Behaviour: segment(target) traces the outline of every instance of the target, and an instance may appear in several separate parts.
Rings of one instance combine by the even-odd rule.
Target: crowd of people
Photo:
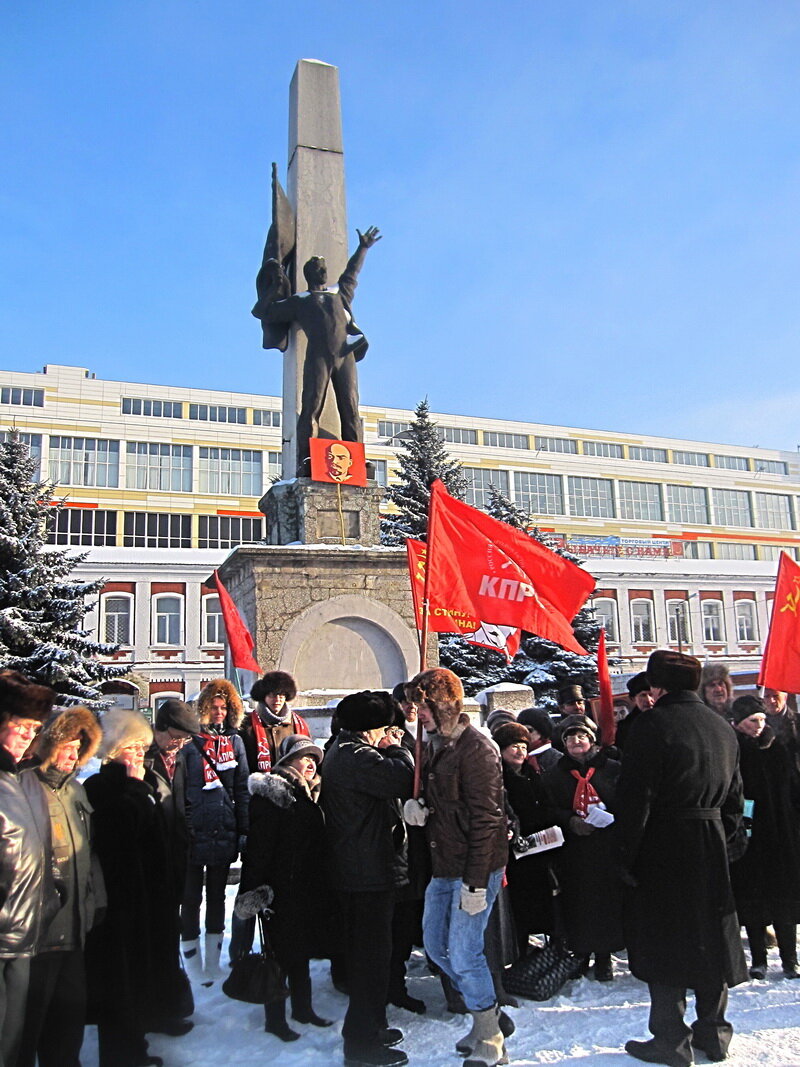
[[[271,670],[252,686],[249,708],[230,681],[218,679],[205,686],[194,707],[172,698],[159,705],[152,723],[137,711],[56,707],[56,693],[13,671],[0,671],[0,1059],[3,1067],[79,1067],[85,1025],[97,1025],[100,1067],[156,1067],[163,1061],[148,1050],[149,1033],[179,1038],[193,1028],[194,986],[222,981],[264,935],[281,968],[284,987],[264,1003],[264,1031],[280,1043],[300,1040],[303,1026],[331,1027],[314,1009],[310,960],[330,960],[331,982],[349,997],[342,1028],[344,1062],[351,1067],[391,1067],[407,1062],[401,1029],[388,1025],[387,1004],[421,1015],[428,1006],[408,991],[405,966],[417,946],[442,984],[448,1010],[471,1015],[471,1027],[455,1047],[467,1067],[490,1067],[507,1061],[506,1040],[514,1033],[504,969],[546,942],[573,956],[582,974],[599,982],[614,981],[614,954],[626,950],[630,971],[650,988],[650,1040],[628,1040],[625,1051],[640,1061],[687,1067],[700,1049],[713,1061],[725,1059],[733,1030],[726,1013],[728,987],[766,977],[768,940],[774,933],[785,979],[797,979],[796,925],[800,911],[800,726],[784,692],[735,694],[727,669],[662,649],[628,685],[629,711],[607,744],[579,685],[564,688],[556,716],[541,708],[492,713],[481,727],[465,713],[463,684],[447,669],[432,668],[388,691],[353,692],[337,704],[324,748],[290,705],[298,689],[290,674]],[[233,913],[226,913],[227,886],[237,857],[242,868]],[[697,1018],[690,1026],[685,1020],[687,991],[694,992]],[[742,948],[742,925],[751,951],[749,973]],[[220,960],[226,928],[231,934],[228,960]]]

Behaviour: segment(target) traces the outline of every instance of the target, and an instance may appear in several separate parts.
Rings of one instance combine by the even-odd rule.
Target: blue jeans
[[[496,999],[492,977],[484,954],[484,935],[494,903],[502,883],[503,868],[490,874],[487,889],[487,908],[474,916],[460,909],[461,878],[433,878],[426,889],[423,923],[424,946],[428,955],[449,978],[462,995],[469,1011],[482,1011],[492,1007]]]

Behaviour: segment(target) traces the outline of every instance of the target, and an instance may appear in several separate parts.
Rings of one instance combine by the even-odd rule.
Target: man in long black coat
[[[656,703],[634,722],[626,743],[617,800],[617,824],[621,834],[626,878],[630,885],[625,911],[625,931],[631,972],[649,985],[651,1001],[649,1025],[653,1040],[627,1042],[625,1051],[642,1061],[680,1067],[693,1063],[692,1046],[705,1052],[712,1061],[724,1060],[733,1029],[725,1018],[728,987],[746,981],[747,974],[728,871],[728,858],[739,858],[745,843],[741,822],[742,794],[737,740],[727,722],[705,706],[696,691],[702,666],[697,659],[676,652],[661,650],[652,653],[646,669]],[[684,1021],[687,988],[695,991],[697,1020],[690,1029]]]

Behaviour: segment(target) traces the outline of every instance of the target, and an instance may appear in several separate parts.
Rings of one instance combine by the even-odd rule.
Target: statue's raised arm
[[[359,239],[358,246],[348,262],[338,282],[339,291],[348,304],[352,303],[357,282],[357,278],[366,257],[366,251],[382,238],[377,227],[371,226],[363,233],[356,229]]]

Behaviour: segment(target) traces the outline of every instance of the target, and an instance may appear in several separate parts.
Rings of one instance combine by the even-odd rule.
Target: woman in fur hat
[[[594,977],[599,981],[613,981],[611,953],[623,947],[621,885],[617,870],[614,825],[600,826],[595,820],[594,808],[613,812],[620,763],[610,758],[597,744],[597,726],[584,715],[572,715],[561,721],[559,729],[565,753],[556,765],[544,775],[542,781],[557,823],[564,830],[565,843],[555,860],[561,891],[560,895],[568,945],[575,952],[584,956],[587,970],[591,954],[595,956]]]
[[[146,1037],[153,1019],[162,1014],[161,993],[163,976],[175,965],[164,924],[172,914],[169,891],[169,868],[163,819],[151,787],[144,780],[144,757],[152,741],[152,728],[139,712],[116,708],[104,714],[101,724],[103,735],[98,754],[103,761],[100,771],[86,780],[85,790],[93,810],[94,843],[105,881],[108,903],[104,922],[88,935],[86,951],[90,1014],[98,1023],[99,1067],[160,1067],[162,1059],[149,1053]]]
[[[243,713],[242,702],[233,684],[224,678],[209,683],[199,695],[197,707],[202,732],[184,747],[181,758],[185,761],[185,806],[190,842],[184,898],[181,908],[181,934],[184,956],[191,974],[200,977],[199,937],[200,933],[200,912],[204,883],[206,897],[204,974],[212,979],[221,977],[219,963],[225,925],[225,894],[230,866],[240,852],[244,853],[248,824],[249,795],[247,789],[248,770],[244,746],[237,732]]]
[[[323,751],[303,735],[290,735],[283,743],[272,773],[256,772],[249,777],[250,807],[250,827],[236,912],[242,919],[257,915],[270,887],[273,893],[269,931],[272,946],[288,977],[293,1019],[320,1027],[332,1025],[313,1011],[309,959],[324,955],[330,895],[324,874],[324,817],[319,803],[320,781],[318,770]],[[265,1005],[265,1031],[291,1042],[301,1036],[287,1025],[284,999]]]
[[[101,729],[93,713],[85,707],[71,707],[52,716],[33,744],[34,765],[23,770],[19,778],[25,790],[42,791],[47,799],[53,833],[53,857],[63,896],[63,906],[46,931],[36,956],[32,958],[24,1031],[17,1067],[33,1067],[38,1056],[41,1067],[78,1063],[86,1018],[85,937],[94,924],[96,909],[105,907],[105,889],[99,864],[92,864],[90,833],[91,808],[83,786],[74,775],[95,753],[101,741]]]
[[[754,695],[745,695],[734,701],[731,712],[739,746],[741,775],[745,798],[753,803],[750,837],[744,856],[730,865],[730,875],[739,919],[747,931],[751,957],[750,977],[764,980],[767,970],[766,928],[769,923],[774,926],[784,977],[788,979],[800,978],[797,966],[796,925],[800,915],[800,831],[798,827],[798,810],[800,806],[800,786],[796,779],[791,755],[771,729],[763,700]]]

